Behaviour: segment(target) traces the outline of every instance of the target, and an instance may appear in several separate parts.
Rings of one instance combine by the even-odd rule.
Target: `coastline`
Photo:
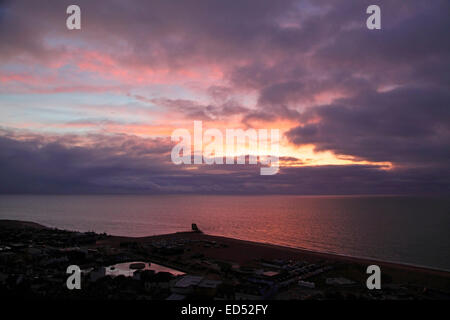
[[[367,265],[376,264],[381,266],[415,272],[421,272],[450,278],[450,270],[442,269],[399,262],[382,260],[366,257],[360,257],[334,253],[311,250],[310,249],[285,246],[270,243],[253,241],[208,234],[190,231],[172,233],[140,237],[135,237],[108,235],[107,239],[97,241],[97,245],[109,245],[113,247],[119,247],[122,242],[150,243],[154,241],[179,239],[186,238],[191,240],[208,241],[212,242],[217,241],[226,243],[233,252],[225,256],[244,263],[255,258],[257,254],[259,259],[261,256],[269,257],[273,255],[292,256],[303,258],[322,259],[361,264]],[[4,219],[0,219],[0,228],[23,228],[46,229],[52,229],[52,228],[35,222],[18,220]],[[237,251],[238,247],[244,247],[246,259],[242,260],[242,258]],[[73,230],[65,230],[67,231],[78,232]]]
[[[131,237],[73,231],[47,227],[33,222],[12,220],[0,220],[0,238],[3,249],[9,246],[8,251],[3,251],[6,259],[20,259],[16,261],[34,261],[31,266],[21,266],[21,262],[4,266],[13,274],[30,273],[39,278],[46,274],[59,274],[60,281],[64,281],[63,273],[68,264],[74,263],[84,269],[98,270],[116,264],[139,261],[158,264],[176,271],[184,272],[189,277],[206,279],[218,283],[227,283],[236,295],[245,295],[256,288],[254,282],[270,284],[275,291],[277,299],[285,300],[296,299],[326,299],[334,297],[369,299],[450,299],[450,271],[365,258],[353,257],[251,241],[212,235],[191,231],[143,237]],[[367,268],[370,264],[380,266],[383,286],[387,291],[376,293],[367,290],[366,281],[368,277]],[[164,299],[177,290],[175,282],[166,283],[163,295],[151,296],[155,293],[139,290],[143,296]],[[313,284],[315,289],[309,291],[299,287],[298,283],[306,280],[307,285]],[[93,298],[97,297],[97,281],[91,284]],[[348,284],[331,284],[332,281],[343,281]],[[67,294],[63,291],[55,291],[54,295]],[[50,264],[50,269],[41,266],[43,260],[45,265]],[[106,280],[109,285],[114,285],[114,280]],[[213,296],[219,292],[215,288]],[[111,296],[118,295],[112,291]]]
[[[0,296],[27,296],[31,298],[101,299],[106,291],[108,299],[121,299],[170,300],[174,298],[190,299],[249,300],[350,300],[354,299],[371,300],[450,300],[450,272],[384,261],[339,255],[266,243],[243,240],[191,231],[143,237],[116,236],[91,232],[82,232],[49,228],[34,222],[13,220],[0,220]],[[73,264],[83,271],[83,291],[67,290],[63,284],[67,281],[66,269]],[[380,290],[367,290],[367,268],[374,264],[378,266],[382,285]],[[115,275],[110,272],[117,267],[123,268],[128,265],[139,265],[143,269],[136,273],[130,269]],[[151,270],[151,265],[160,266],[164,271]]]
[[[321,259],[360,264],[367,265],[376,264],[383,267],[398,269],[404,271],[417,272],[427,274],[431,274],[450,278],[450,271],[443,269],[438,269],[425,266],[420,266],[396,262],[379,260],[370,258],[350,256],[291,247],[261,242],[257,242],[246,240],[186,231],[187,232],[181,232],[143,237],[135,237],[115,236],[111,235],[108,239],[102,240],[97,244],[104,245],[119,246],[120,242],[131,241],[144,244],[160,240],[169,240],[185,238],[193,240],[198,240],[222,242],[226,243],[234,252],[225,256],[240,262],[245,263],[256,258],[264,257],[269,259],[274,256],[296,257],[313,260],[321,260]],[[241,251],[245,251],[245,258],[243,261],[236,250],[239,246]]]

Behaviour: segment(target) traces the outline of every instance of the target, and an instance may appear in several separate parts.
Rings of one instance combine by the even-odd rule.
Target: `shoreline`
[[[108,235],[107,239],[99,241],[96,245],[104,245],[119,246],[121,242],[127,242],[148,243],[154,241],[181,238],[187,238],[194,240],[218,241],[234,245],[245,245],[254,248],[259,248],[258,252],[263,251],[276,251],[285,255],[291,254],[295,256],[307,257],[311,257],[315,259],[322,259],[343,262],[362,264],[366,265],[375,264],[390,268],[405,270],[422,273],[427,273],[450,278],[450,270],[443,269],[394,261],[375,259],[377,258],[354,256],[295,247],[281,245],[265,242],[260,242],[217,235],[207,234],[202,232],[188,231],[179,232],[157,235],[138,237]],[[0,227],[7,228],[24,228],[47,229],[54,229],[63,230],[59,228],[49,227],[35,222],[9,219],[0,219]],[[80,232],[76,230],[68,230],[62,229],[66,231]]]
[[[448,270],[396,262],[381,260],[370,258],[350,256],[311,250],[285,246],[274,244],[240,239],[194,232],[192,231],[186,231],[152,236],[140,237],[115,236],[111,235],[108,239],[102,240],[97,244],[102,245],[107,245],[118,246],[120,242],[129,241],[140,243],[148,243],[154,241],[181,238],[187,238],[195,240],[201,240],[223,242],[235,245],[244,245],[254,248],[261,248],[257,251],[273,251],[279,253],[283,252],[286,255],[290,255],[307,258],[321,259],[367,265],[376,264],[381,267],[385,267],[408,271],[431,274],[445,277],[450,279],[450,271]],[[254,257],[250,254],[248,260]]]
[[[288,249],[292,249],[312,254],[319,254],[328,255],[331,257],[337,257],[345,259],[352,259],[374,263],[387,264],[397,265],[401,266],[427,270],[446,273],[450,273],[450,269],[439,268],[430,266],[416,264],[397,261],[389,260],[384,260],[376,258],[370,257],[349,255],[311,249],[286,245],[276,244],[268,242],[248,240],[239,238],[234,238],[221,235],[205,234],[209,236],[228,239],[252,243],[252,244],[265,245],[283,248]],[[183,232],[174,232],[176,233],[163,234],[154,236],[162,236],[166,235],[169,236],[178,233],[185,233]],[[129,237],[132,238],[141,238],[154,237],[152,236],[145,237]]]

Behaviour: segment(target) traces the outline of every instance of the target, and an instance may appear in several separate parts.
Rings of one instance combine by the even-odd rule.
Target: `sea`
[[[190,230],[192,223],[196,223],[203,232],[210,234],[349,256],[371,258],[450,271],[450,197],[386,196],[294,196],[288,195],[248,196],[222,195],[218,196],[184,195],[0,195],[0,219],[11,219],[33,221],[47,226],[79,231],[105,232],[114,235],[137,237],[170,233]]]

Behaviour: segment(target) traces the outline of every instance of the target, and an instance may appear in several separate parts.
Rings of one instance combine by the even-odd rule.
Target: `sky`
[[[248,0],[238,1],[199,0],[185,1],[86,1],[15,0],[0,2],[0,182],[0,193],[126,193],[275,194],[450,194],[450,4],[449,0],[417,1]],[[281,129],[280,170],[276,175],[261,176],[259,165],[176,165],[171,161],[172,133],[177,127],[192,130],[194,121],[203,121],[204,128]],[[81,7],[81,30],[67,30],[66,9],[71,3]],[[382,30],[368,30],[366,8],[372,4],[380,5]]]

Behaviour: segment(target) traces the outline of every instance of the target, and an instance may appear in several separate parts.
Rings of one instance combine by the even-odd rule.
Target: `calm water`
[[[133,196],[20,196],[0,196],[0,219],[10,219],[29,220],[49,226],[74,230],[104,232],[115,235],[142,236],[184,231],[194,222],[206,233],[341,254],[375,258],[440,268],[450,270],[450,198],[376,197],[318,197],[284,196]]]

